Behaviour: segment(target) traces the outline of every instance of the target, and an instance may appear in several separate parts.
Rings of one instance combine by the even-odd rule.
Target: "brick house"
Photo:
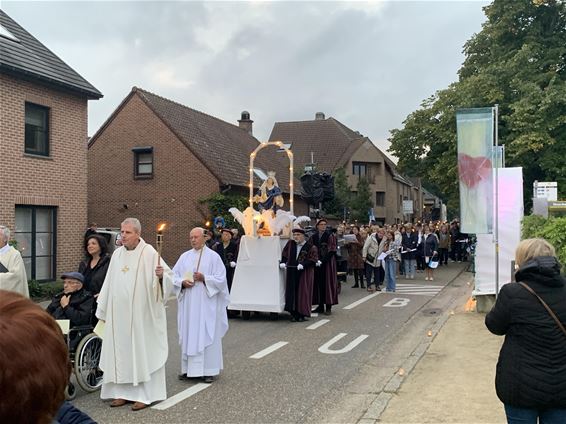
[[[0,156],[2,160],[2,201],[0,205],[0,222],[10,228],[24,259],[28,278],[43,281],[56,279],[60,272],[76,269],[83,255],[82,239],[87,223],[87,176],[86,172],[87,136],[87,112],[88,100],[102,98],[100,92],[14,21],[0,9]]]
[[[423,195],[419,180],[414,181],[401,175],[392,161],[366,137],[352,130],[334,118],[325,118],[324,114],[319,112],[315,116],[315,120],[291,122],[275,122],[269,140],[281,140],[293,150],[295,157],[295,169],[302,169],[313,161],[317,171],[331,173],[340,168],[344,168],[350,187],[355,191],[360,177],[366,177],[369,183],[375,217],[377,223],[396,223],[421,219],[422,215]],[[413,203],[413,213],[404,213],[403,206],[405,200]]]
[[[164,237],[163,256],[168,263],[173,263],[183,251],[189,249],[188,234],[193,225],[202,225],[211,218],[206,207],[198,201],[218,192],[240,194],[248,198],[249,169],[249,155],[260,143],[252,134],[252,122],[248,112],[243,112],[237,126],[139,88],[134,87],[89,142],[88,161],[89,188],[88,193],[89,221],[97,222],[99,226],[117,227],[128,215],[139,218],[142,225],[142,236],[150,243],[155,244],[155,230],[161,221],[168,224]],[[277,180],[284,194],[289,184],[289,164],[281,156],[266,152],[264,148],[254,163],[255,173],[254,186],[258,188],[268,171],[275,170]],[[295,197],[295,214],[306,213],[306,205]],[[285,209],[288,209],[288,193],[285,197]]]

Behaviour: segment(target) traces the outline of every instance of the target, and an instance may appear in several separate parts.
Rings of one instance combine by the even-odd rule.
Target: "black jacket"
[[[85,278],[84,287],[85,289],[95,295],[100,293],[102,286],[104,282],[110,261],[110,256],[106,255],[101,257],[95,267],[91,269],[90,266],[90,259],[86,259],[86,260],[80,263],[78,271],[83,274]]]
[[[494,334],[506,336],[498,360],[496,376],[496,389],[498,397],[503,403],[518,407],[543,409],[550,408],[566,408],[566,336],[535,296],[517,283],[509,283],[502,287],[494,307],[487,315],[485,321],[487,328]],[[562,323],[566,323],[566,293],[565,280],[560,275],[560,265],[554,257],[538,257],[524,264],[515,275],[516,279],[529,285],[550,307]]]
[[[86,414],[68,402],[66,400],[61,406],[52,424],[96,424],[96,422]]]
[[[63,292],[54,296],[51,303],[47,308],[47,312],[56,319],[69,319],[71,327],[83,326],[92,324],[91,320],[93,315],[94,299],[93,295],[83,288],[79,290],[71,293],[70,303],[64,308],[61,307],[60,302]]]

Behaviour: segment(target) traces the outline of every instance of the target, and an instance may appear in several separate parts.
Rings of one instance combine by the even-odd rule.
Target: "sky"
[[[255,137],[262,142],[268,139],[275,122],[313,120],[316,112],[321,112],[370,138],[381,150],[386,151],[391,129],[402,128],[404,119],[421,105],[422,101],[457,80],[457,72],[464,60],[463,49],[464,43],[480,30],[485,18],[482,9],[489,1],[374,1],[370,2],[330,1],[234,1],[228,2],[164,1],[92,2],[12,1],[0,0],[0,8],[103,93],[103,99],[89,102],[88,134],[92,136],[135,85],[236,125],[242,111],[250,111]]]

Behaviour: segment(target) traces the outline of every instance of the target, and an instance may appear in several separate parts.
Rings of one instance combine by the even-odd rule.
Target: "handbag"
[[[554,320],[558,326],[564,334],[566,337],[566,329],[551,309],[543,300],[531,287],[526,284],[522,282],[517,282],[526,289],[536,297]]]
[[[366,256],[366,260],[371,263],[373,263],[375,260],[375,256],[371,255],[368,253]]]
[[[435,269],[438,267],[439,263],[439,259],[438,255],[435,255],[431,257],[428,263],[429,268],[434,269]]]

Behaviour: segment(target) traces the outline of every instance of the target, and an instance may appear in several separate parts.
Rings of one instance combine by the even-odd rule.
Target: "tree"
[[[230,207],[235,207],[240,210],[243,211],[249,206],[248,199],[244,196],[232,194],[227,195],[220,193],[215,193],[208,197],[199,200],[199,203],[204,204],[208,207],[210,213],[210,217],[213,218],[220,216],[224,218],[226,227],[229,228],[242,228],[234,219],[232,215],[229,211]]]
[[[352,192],[347,179],[344,167],[336,169],[333,174],[334,180],[334,188],[335,196],[333,200],[324,203],[324,208],[325,214],[335,216],[340,218],[344,218],[344,208],[349,209],[349,205],[352,197]]]
[[[353,197],[351,204],[351,215],[352,219],[364,222],[368,220],[368,214],[369,210],[372,206],[371,193],[369,189],[369,185],[368,180],[364,177],[360,177],[357,186],[357,191]]]
[[[531,197],[533,181],[558,181],[560,196],[566,196],[566,168],[562,164],[566,154],[566,3],[562,0],[496,0],[484,9],[487,19],[479,33],[474,35],[464,46],[465,60],[459,72],[459,80],[424,101],[419,109],[409,115],[403,123],[404,128],[391,130],[389,151],[399,158],[398,169],[410,176],[421,176],[424,185],[437,195],[447,200],[448,208],[458,210],[458,198],[455,111],[460,108],[483,107],[499,104],[499,144],[506,145],[506,166],[523,166],[526,205]]]

